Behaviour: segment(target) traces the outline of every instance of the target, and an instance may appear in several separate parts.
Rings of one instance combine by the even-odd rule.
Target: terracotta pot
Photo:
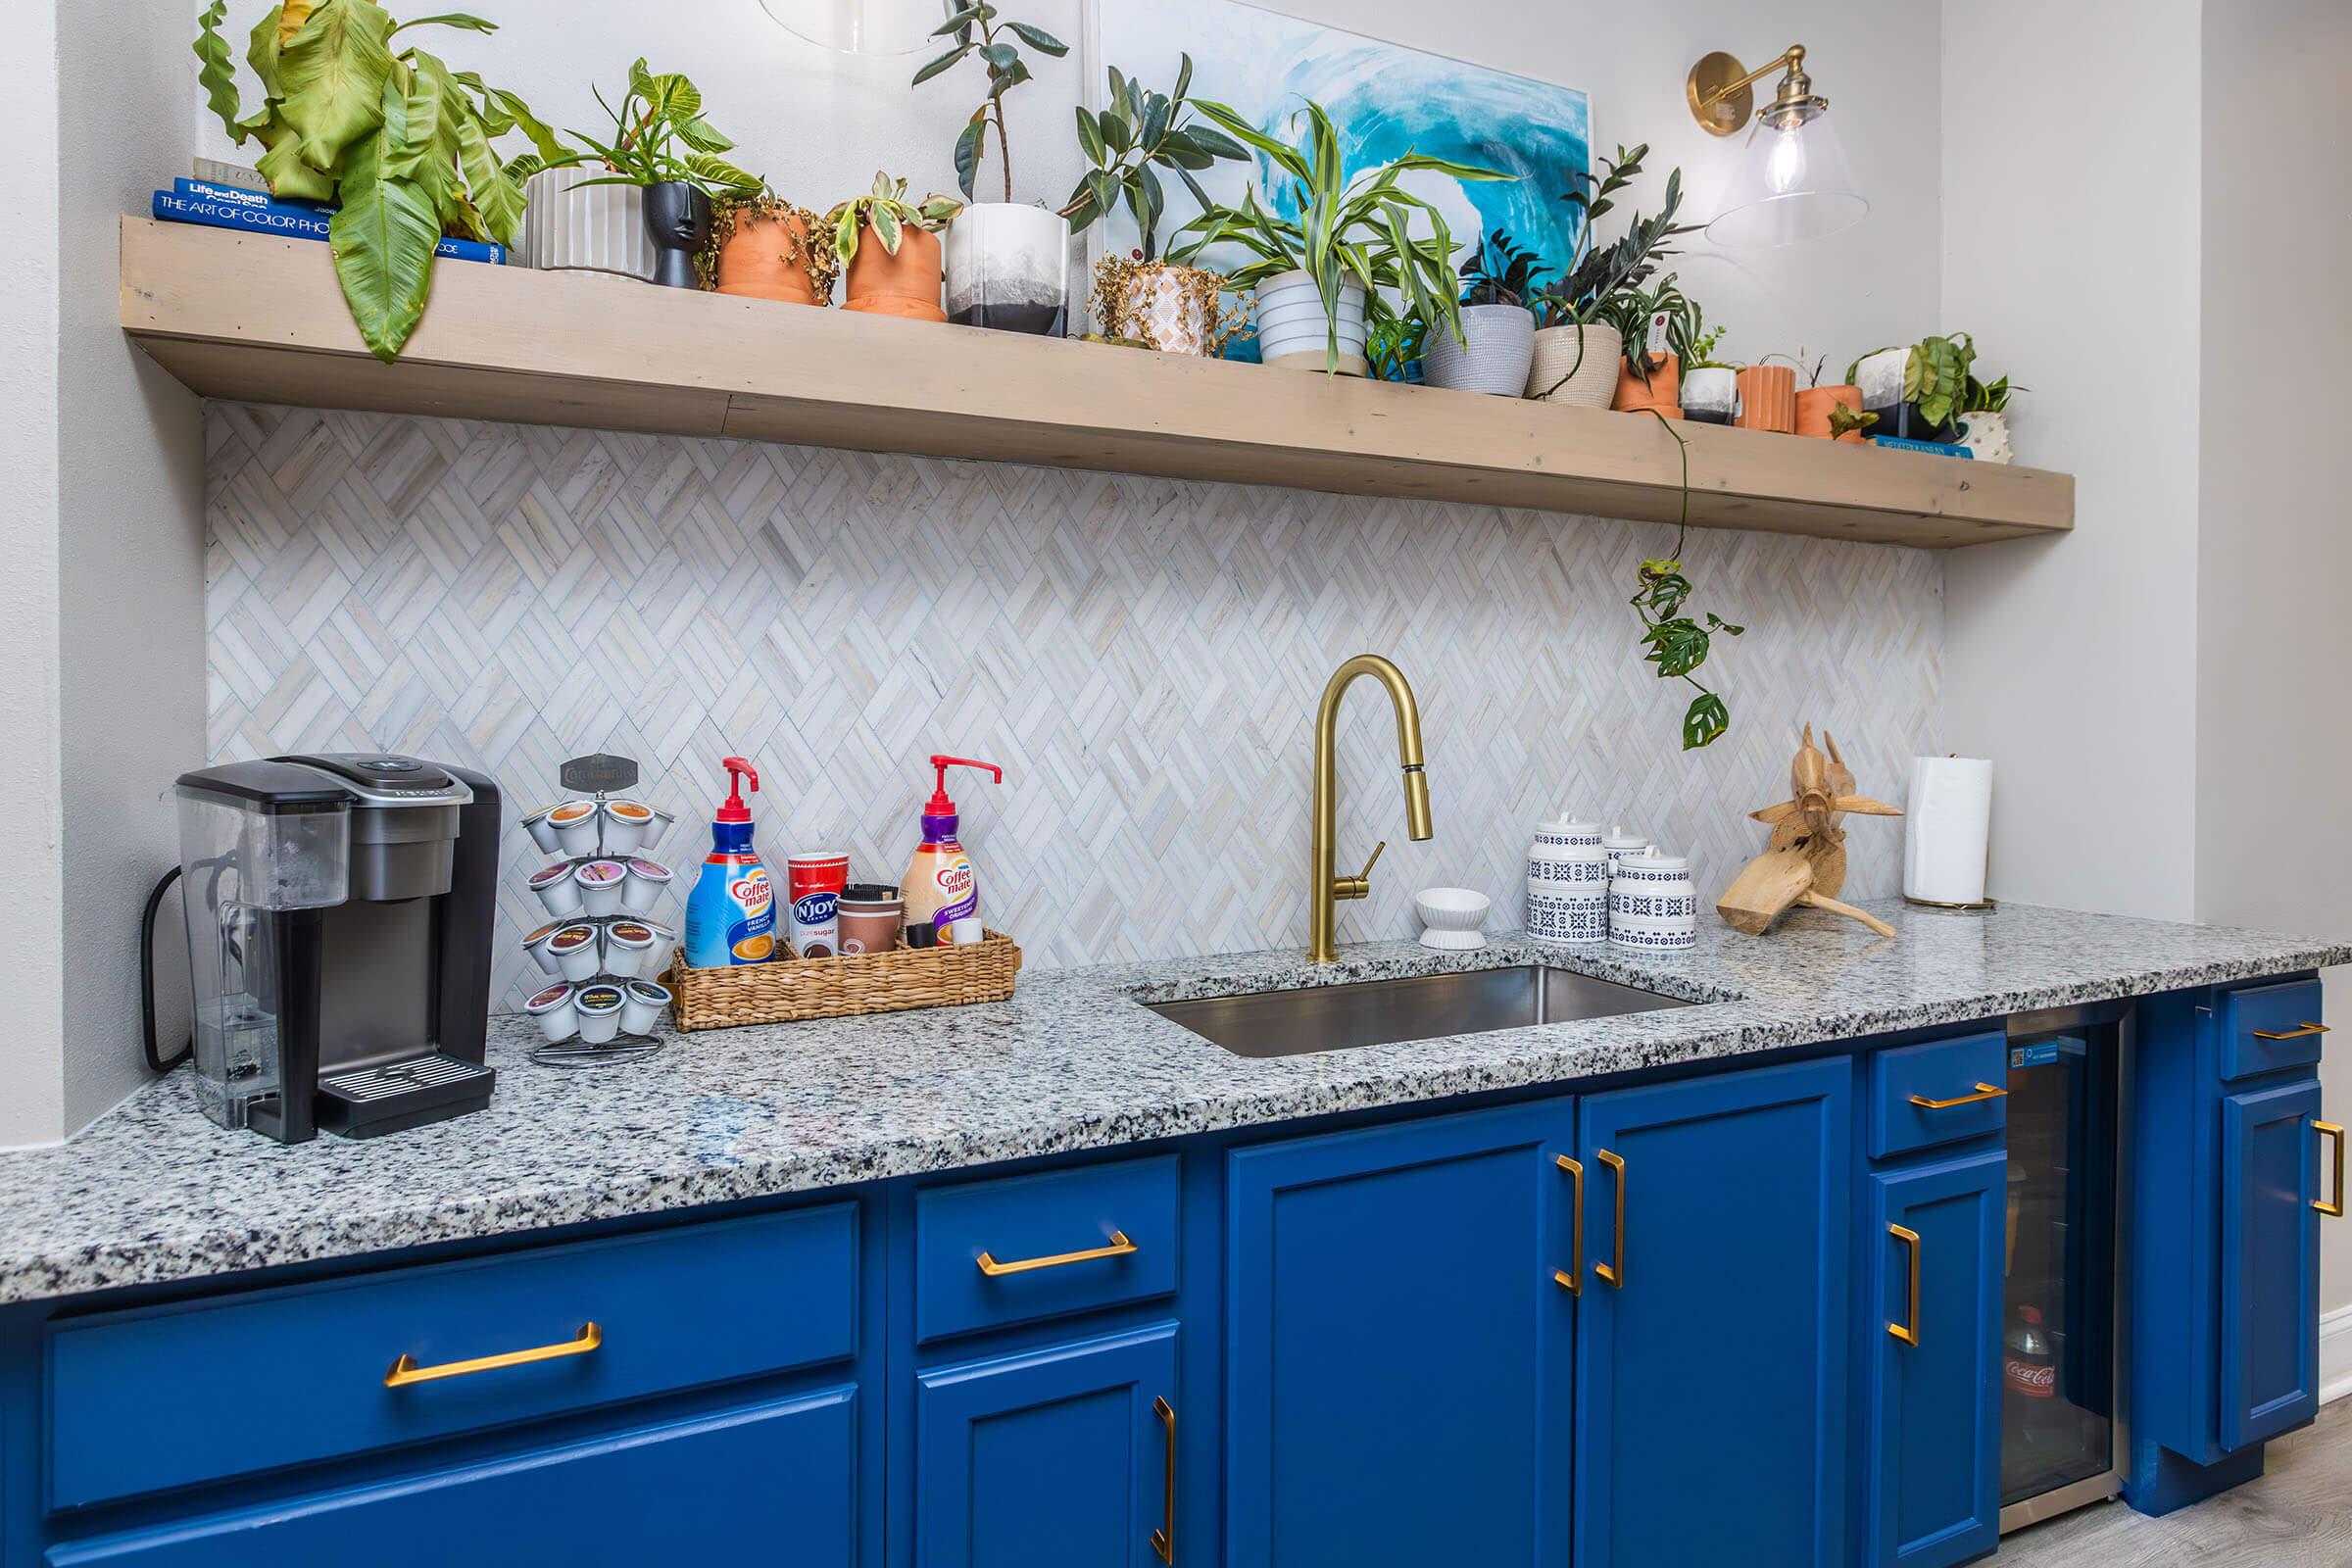
[[[820,305],[807,270],[805,248],[809,242],[806,220],[797,214],[769,215],[747,211],[737,215],[729,237],[719,250],[716,267],[716,292],[806,305]]]
[[[1649,373],[1647,383],[1637,377],[1626,364],[1620,359],[1617,386],[1610,407],[1619,412],[1654,411],[1669,417],[1681,418],[1679,358],[1672,353],[1648,355]]]
[[[1782,433],[1793,433],[1796,419],[1794,368],[1786,366],[1756,365],[1743,368],[1738,374],[1741,408],[1736,422],[1740,427]]]
[[[885,248],[870,223],[864,227],[856,256],[849,266],[843,309],[943,323],[948,318],[942,305],[942,249],[938,236],[910,225],[902,226],[900,250],[894,257]]]
[[[1816,386],[1798,391],[1795,395],[1795,433],[1804,437],[1831,438],[1831,414],[1841,404],[1858,412],[1862,410],[1861,393],[1859,386],[1849,385]]]

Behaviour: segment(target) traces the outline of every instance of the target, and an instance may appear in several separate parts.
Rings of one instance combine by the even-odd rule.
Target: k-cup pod
[[[621,1031],[633,1035],[648,1035],[659,1025],[662,1011],[671,1004],[672,995],[664,986],[643,979],[634,979],[624,987],[624,1001],[620,1022]]]
[[[560,917],[580,913],[583,905],[582,894],[575,878],[575,868],[568,860],[544,867],[530,875],[527,885],[549,914]]]
[[[938,931],[933,922],[906,923],[903,932],[909,950],[926,950],[936,947],[938,943]]]
[[[633,857],[624,862],[626,874],[621,897],[621,907],[624,912],[641,915],[650,913],[673,880],[670,868],[649,859]]]
[[[574,858],[590,857],[599,852],[600,810],[592,801],[571,800],[561,803],[550,811],[547,822],[554,827],[560,852]]]
[[[603,808],[604,819],[603,853],[616,858],[629,856],[644,844],[653,815],[652,809],[642,803],[625,799],[606,802]]]
[[[646,971],[649,975],[658,976],[677,954],[678,938],[675,929],[651,919],[641,921],[652,934],[654,946],[653,955]]]
[[[557,805],[551,804],[531,811],[522,818],[522,825],[534,843],[543,853],[554,854],[561,850],[557,827],[550,819]]]
[[[550,976],[560,973],[557,957],[549,951],[549,940],[569,922],[560,919],[537,928],[523,939],[521,945],[541,969]]]
[[[584,911],[593,918],[619,913],[626,871],[623,863],[612,860],[594,860],[577,867],[576,876]]]
[[[790,899],[788,939],[792,952],[801,958],[832,957],[838,950],[838,899],[848,882],[849,857],[842,852],[818,852],[788,857],[788,880]]]
[[[600,972],[602,957],[599,928],[589,924],[579,923],[562,927],[545,945],[557,961],[559,973],[566,980],[581,981],[592,979]]]
[[[655,935],[650,927],[639,921],[621,920],[607,927],[605,937],[605,972],[624,978],[636,977],[647,972],[650,966],[658,973]]]
[[[985,932],[981,919],[974,917],[962,917],[953,922],[950,929],[950,940],[956,946],[976,945],[984,940]]]
[[[879,884],[852,884],[840,894],[837,905],[840,951],[844,956],[892,951],[896,945],[904,914],[904,902],[898,888]]]
[[[573,987],[566,983],[557,983],[539,992],[526,1002],[526,1010],[533,1018],[548,1044],[560,1043],[576,1033],[578,1028]]]
[[[640,848],[649,850],[658,846],[668,828],[675,819],[674,813],[657,807],[649,808],[650,817]]]
[[[625,1004],[624,993],[618,985],[598,984],[578,989],[573,1002],[580,1038],[586,1044],[597,1045],[610,1042],[620,1031],[622,1010]]]

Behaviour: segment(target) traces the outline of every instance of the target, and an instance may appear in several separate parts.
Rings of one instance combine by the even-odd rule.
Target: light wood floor
[[[2148,1519],[2116,1502],[2103,1503],[2022,1531],[2003,1542],[1992,1568],[2345,1568],[2352,1563],[2352,1397],[2325,1406],[2315,1426],[2268,1446],[2264,1477],[2163,1519]]]

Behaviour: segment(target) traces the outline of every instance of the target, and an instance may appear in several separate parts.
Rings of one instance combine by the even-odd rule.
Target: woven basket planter
[[[981,943],[917,950],[901,945],[891,952],[816,959],[790,959],[722,968],[688,968],[675,957],[663,979],[673,995],[677,1027],[684,1032],[1001,1001],[1012,997],[1022,950],[1005,934],[989,929]]]

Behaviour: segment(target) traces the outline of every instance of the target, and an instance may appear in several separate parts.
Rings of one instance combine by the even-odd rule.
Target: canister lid
[[[310,769],[277,761],[246,761],[187,772],[179,776],[174,785],[180,795],[215,799],[250,810],[272,814],[310,812],[345,808],[355,803],[354,795]]]
[[[1621,858],[1619,866],[1658,872],[1689,871],[1689,857],[1667,855],[1655,845],[1649,845],[1640,855],[1631,855]]]

